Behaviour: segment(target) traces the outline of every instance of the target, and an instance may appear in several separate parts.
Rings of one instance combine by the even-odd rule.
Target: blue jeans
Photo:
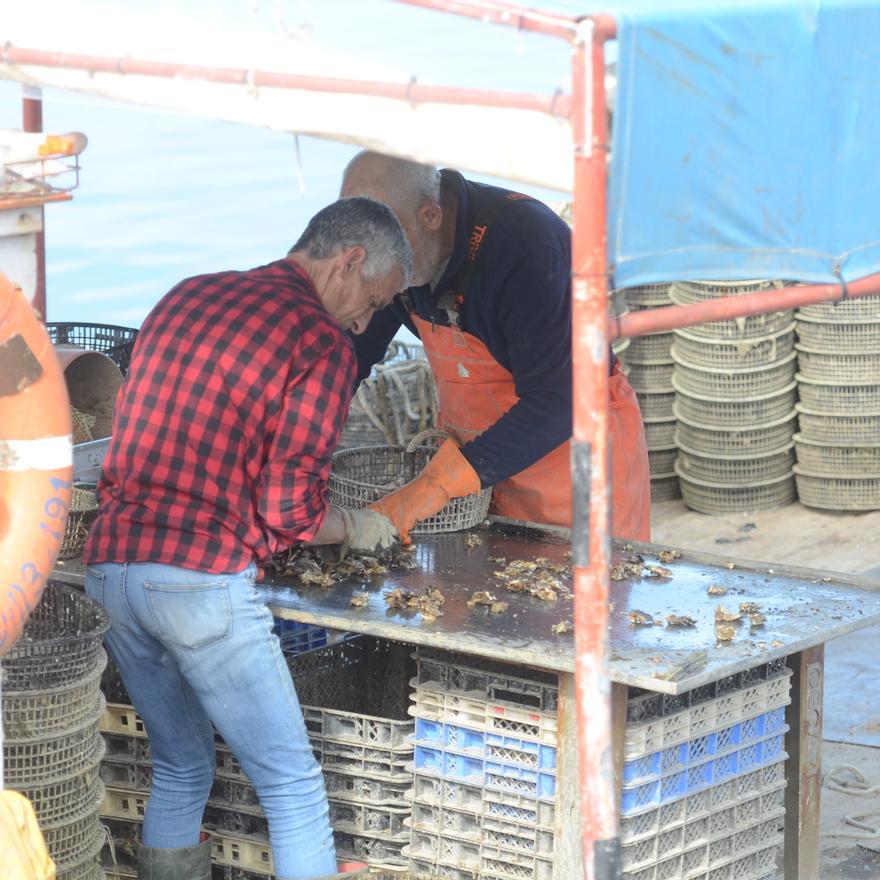
[[[275,872],[279,878],[309,878],[335,873],[336,861],[323,778],[311,748],[295,689],[276,636],[272,633],[273,617],[254,589],[255,566],[233,575],[201,573],[163,564],[105,563],[88,567],[85,591],[107,610],[112,624],[105,641],[150,738],[154,776],[143,827],[143,843],[149,847],[176,848],[197,844],[203,812],[213,782],[215,763],[213,723],[253,783],[269,824]]]

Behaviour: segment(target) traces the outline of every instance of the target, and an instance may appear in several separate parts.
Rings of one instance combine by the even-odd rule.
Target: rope
[[[871,785],[863,773],[853,765],[843,764],[835,767],[824,775],[823,785],[830,790],[857,797],[868,797],[880,792],[880,784]],[[843,820],[844,824],[858,830],[850,831],[824,831],[823,835],[860,840],[880,840],[880,824],[873,824],[865,820],[871,817],[880,816],[880,809],[845,815]]]

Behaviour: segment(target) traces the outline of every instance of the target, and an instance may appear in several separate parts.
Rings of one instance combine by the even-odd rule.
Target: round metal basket
[[[872,445],[880,441],[880,414],[869,415],[854,413],[844,415],[832,414],[814,411],[798,404],[796,409],[799,415],[799,424],[802,438],[821,443],[852,445]]]
[[[103,868],[100,863],[100,854],[106,842],[105,835],[103,831],[83,860],[68,867],[57,873],[56,880],[106,880],[106,876]]]
[[[628,357],[629,363],[670,363],[669,350],[674,340],[674,332],[665,332],[632,337]]]
[[[93,718],[85,723],[54,735],[17,740],[7,738],[4,742],[3,751],[6,784],[13,788],[38,785],[53,781],[92,766],[98,737],[99,720],[106,705],[103,695],[99,692],[96,698]]]
[[[669,294],[671,284],[665,283],[654,283],[630,287],[625,289],[626,300],[631,308],[646,308],[667,305],[671,302]]]
[[[12,691],[39,690],[73,684],[107,661],[101,645],[103,635],[109,627],[109,620],[103,608],[82,593],[65,585],[49,582],[40,601],[26,623],[21,637],[3,658],[4,688]]]
[[[800,344],[814,351],[839,352],[859,352],[876,353],[880,348],[880,321],[840,322],[822,322],[809,318],[800,317],[797,323],[797,331]]]
[[[880,478],[880,437],[876,444],[863,446],[836,445],[816,442],[799,434],[794,436],[798,465],[808,472],[812,473],[846,477],[867,478]]]
[[[670,447],[658,449],[648,449],[648,454],[649,470],[651,474],[660,476],[669,474],[673,472],[678,450],[674,445]]]
[[[340,451],[335,454],[328,483],[329,501],[336,506],[352,509],[362,508],[396,490],[417,477],[437,451],[434,447],[410,446],[382,446],[358,448]],[[452,500],[435,515],[417,523],[411,534],[431,534],[468,529],[482,522],[487,515],[491,499],[491,487],[476,494]]]
[[[678,416],[675,442],[693,450],[698,454],[711,456],[720,455],[756,456],[786,447],[791,442],[797,426],[795,409],[791,411],[783,418],[771,423],[754,426],[731,426],[725,427],[705,425],[685,419],[676,409]]]
[[[719,339],[742,340],[768,336],[782,331],[793,321],[793,310],[783,311],[705,323],[691,327],[689,331],[692,336],[709,340]],[[675,304],[683,305],[700,301],[676,284],[671,291],[671,298]]]
[[[678,354],[677,344],[672,346],[671,355],[675,363],[675,373],[676,387],[687,393],[718,398],[739,399],[771,394],[781,391],[790,384],[795,374],[797,353],[793,351],[783,360],[764,366],[746,370],[738,370],[731,368],[712,368],[697,366],[686,361]]]
[[[643,420],[669,420],[673,418],[672,408],[675,401],[675,395],[674,390],[662,392],[637,392],[637,397]]]
[[[755,293],[765,290],[780,289],[785,286],[783,282],[776,280],[754,279],[750,280],[712,280],[678,281],[673,286],[673,290],[690,302],[699,302],[738,296]]]
[[[105,745],[102,737],[97,737],[94,742],[94,751],[86,766],[66,776],[36,785],[27,784],[17,789],[30,801],[41,824],[50,825],[60,823],[70,816],[78,814],[94,801],[100,770],[100,763],[105,753]]]
[[[707,482],[702,482],[683,475],[676,469],[679,474],[682,496],[686,505],[695,511],[711,515],[722,514],[730,512],[750,512],[780,508],[794,502],[797,496],[793,474],[790,473],[780,478],[763,483],[744,486],[719,485]]]
[[[681,492],[678,477],[673,471],[672,473],[652,476],[650,483],[651,499],[652,503],[675,500],[681,498]]]
[[[855,299],[813,305],[799,308],[797,315],[799,318],[824,322],[845,322],[867,320],[873,320],[880,321],[880,296],[868,296]]]
[[[816,351],[798,343],[798,369],[802,377],[844,384],[880,383],[880,347],[876,352]]]
[[[103,657],[93,671],[78,681],[51,689],[13,691],[4,689],[2,697],[3,728],[5,736],[18,740],[65,730],[85,721],[91,716],[100,688],[101,677],[106,661],[106,654],[101,650]]]
[[[793,382],[780,391],[772,394],[734,400],[723,398],[717,398],[689,393],[677,386],[677,378],[673,376],[673,385],[676,389],[675,411],[683,418],[701,425],[727,428],[731,426],[751,426],[758,427],[778,421],[788,415],[794,407],[797,399],[797,383]]]
[[[720,485],[748,486],[774,480],[789,474],[795,463],[794,444],[790,442],[787,447],[759,455],[743,457],[720,455],[705,456],[679,445],[679,454],[675,468],[677,473],[690,479]]]
[[[806,506],[821,509],[843,511],[863,511],[880,509],[880,477],[845,477],[827,474],[813,473],[806,471],[800,466],[794,468],[800,501]]]
[[[100,799],[91,806],[88,812],[70,823],[51,829],[42,829],[49,854],[56,863],[58,876],[63,876],[69,868],[73,868],[81,864],[94,850],[97,840],[104,839],[104,832],[98,816],[98,811],[104,796],[104,786],[99,781],[100,791]]]
[[[58,559],[66,559],[79,558],[91,527],[98,513],[98,503],[96,494],[93,487],[87,488],[81,485],[73,488],[70,507],[61,546],[58,553]]]
[[[830,414],[871,414],[880,413],[880,384],[838,384],[832,381],[827,382],[820,380],[807,378],[797,373],[798,391],[801,402],[807,409]]]
[[[778,332],[745,340],[716,338],[712,339],[692,333],[690,329],[679,329],[674,332],[676,350],[682,359],[696,366],[712,368],[752,369],[778,362],[789,356],[794,351],[795,341],[795,321],[791,323]]]
[[[673,373],[674,365],[671,361],[667,363],[649,364],[643,364],[631,361],[628,365],[627,376],[630,384],[637,393],[660,393],[672,391],[671,381]]]
[[[646,444],[649,449],[659,449],[671,447],[675,444],[675,432],[677,423],[675,419],[643,419],[646,440]]]

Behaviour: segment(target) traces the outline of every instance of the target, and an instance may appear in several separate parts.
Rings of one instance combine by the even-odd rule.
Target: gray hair
[[[434,166],[400,158],[393,157],[370,151],[361,151],[349,162],[343,173],[343,186],[352,174],[357,174],[363,165],[367,168],[370,180],[374,182],[393,207],[406,211],[415,210],[430,202],[440,204],[441,178],[439,170]]]
[[[319,260],[330,258],[347,249],[358,245],[364,248],[367,255],[363,265],[363,277],[368,281],[388,274],[399,265],[404,275],[402,290],[410,286],[412,274],[412,251],[397,217],[387,206],[374,199],[366,197],[351,197],[338,200],[315,214],[290,252],[302,251],[311,259]]]

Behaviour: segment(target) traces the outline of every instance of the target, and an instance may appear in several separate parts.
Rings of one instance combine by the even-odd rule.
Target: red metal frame
[[[606,214],[607,121],[604,85],[604,42],[617,36],[615,20],[606,14],[575,18],[488,0],[398,0],[407,4],[489,22],[564,40],[572,45],[572,96],[552,97],[496,91],[299,76],[265,71],[172,64],[125,58],[104,58],[5,46],[3,56],[7,62],[115,73],[196,79],[225,83],[378,96],[409,101],[512,107],[570,117],[574,136],[573,329],[574,394],[573,431],[573,462],[576,506],[572,535],[575,588],[576,687],[579,748],[579,776],[585,872],[587,880],[609,880],[620,875],[616,849],[617,796],[612,765],[610,683],[607,666],[607,631],[610,549],[608,415],[608,342],[612,338],[664,331],[707,321],[798,307],[807,304],[880,292],[880,274],[843,285],[809,285],[690,305],[627,314],[610,329],[607,317],[607,237]]]

